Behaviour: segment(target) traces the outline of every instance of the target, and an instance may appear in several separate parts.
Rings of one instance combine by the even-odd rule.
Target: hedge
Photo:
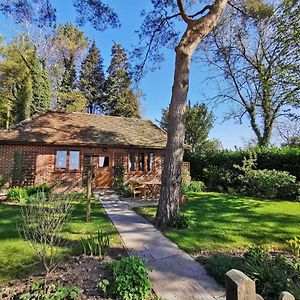
[[[191,166],[191,176],[193,180],[197,180],[204,181],[203,172],[204,169],[214,166],[229,170],[235,170],[234,165],[242,165],[243,157],[249,157],[249,150],[223,150],[221,151],[217,151],[202,153],[198,153],[186,156],[185,160],[190,162]],[[279,148],[272,147],[270,148],[259,148],[253,149],[257,154],[257,169],[265,169],[283,171],[287,171],[292,175],[296,176],[298,182],[300,179],[300,148],[293,148],[289,147]]]

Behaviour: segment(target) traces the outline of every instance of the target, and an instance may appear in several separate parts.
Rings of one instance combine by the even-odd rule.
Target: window
[[[154,154],[152,153],[147,153],[147,171],[151,171],[153,170],[153,166]]]
[[[139,153],[138,156],[138,170],[140,171],[144,171],[145,169],[145,154],[143,153]]]
[[[109,157],[100,156],[99,159],[99,164],[98,162],[99,167],[108,167],[109,165]]]
[[[61,150],[60,150],[56,152],[56,168],[59,169],[66,169],[67,165],[67,151]]]
[[[80,166],[80,160],[79,151],[70,151],[69,154],[69,170],[78,170]]]
[[[130,152],[129,157],[129,171],[135,171],[136,169],[135,154],[134,152]]]
[[[129,172],[136,172],[134,171],[143,172],[148,172],[153,171],[154,163],[154,155],[153,153],[143,152],[130,152],[129,155]]]
[[[81,169],[80,168],[80,152],[75,150],[70,151],[64,150],[57,150],[56,153],[56,163],[55,165],[56,169],[63,169],[72,171]]]

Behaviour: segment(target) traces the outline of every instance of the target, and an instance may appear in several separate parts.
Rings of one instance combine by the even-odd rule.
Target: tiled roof
[[[15,143],[26,144],[41,144],[64,145],[91,145],[124,146],[133,146],[143,148],[152,148],[161,149],[165,148],[167,138],[166,133],[150,121],[144,119],[94,115],[83,113],[69,113],[50,112],[38,115],[28,120],[23,121],[9,130],[0,132],[0,144],[7,144]]]

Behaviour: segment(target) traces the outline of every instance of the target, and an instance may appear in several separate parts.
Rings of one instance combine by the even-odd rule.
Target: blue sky
[[[225,148],[234,148],[234,146],[243,146],[247,140],[253,136],[246,120],[243,125],[237,124],[233,121],[222,122],[224,114],[228,108],[224,105],[216,107],[209,103],[205,100],[217,93],[218,85],[223,85],[219,78],[214,82],[202,83],[206,76],[210,71],[207,66],[199,63],[193,63],[191,69],[189,99],[192,103],[196,101],[201,102],[205,102],[213,112],[216,118],[215,124],[210,134],[210,138],[218,138],[222,143]],[[114,8],[118,15],[122,25],[120,29],[110,29],[104,32],[95,31],[91,26],[86,25],[82,29],[90,40],[94,39],[104,59],[106,69],[110,62],[111,48],[114,42],[118,42],[129,51],[133,45],[138,43],[138,37],[135,31],[138,30],[141,23],[140,10],[150,8],[150,1],[132,0],[116,0],[110,1],[110,5]],[[153,120],[160,119],[161,113],[161,109],[167,107],[170,101],[174,67],[175,51],[165,49],[165,61],[161,63],[156,71],[147,74],[141,81],[141,89],[144,95],[141,101],[143,117]],[[57,19],[58,23],[65,23],[69,21],[75,22],[75,13],[71,0],[54,0],[55,7],[57,8]],[[7,31],[3,30],[6,26],[0,26],[2,29],[0,32],[4,37],[7,36]],[[1,17],[0,22],[6,22],[5,18]]]

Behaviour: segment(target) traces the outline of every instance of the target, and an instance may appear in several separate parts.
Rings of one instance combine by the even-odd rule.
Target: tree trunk
[[[92,189],[92,185],[93,173],[92,166],[90,166],[87,171],[87,195],[86,218],[86,222],[90,222],[91,203]]]
[[[156,225],[160,226],[168,223],[171,218],[177,216],[179,213],[179,200],[181,180],[181,169],[183,158],[184,149],[183,148],[185,133],[185,111],[189,82],[189,77],[190,57],[181,51],[179,47],[176,48],[176,57],[174,81],[172,91],[172,97],[169,109],[168,136],[169,137],[167,142],[166,153],[164,160],[164,167],[162,177],[161,197],[162,201],[159,201],[158,209],[156,217]]]
[[[156,216],[156,226],[161,227],[167,225],[171,219],[179,214],[179,200],[181,181],[181,170],[184,150],[185,126],[185,110],[189,85],[190,61],[193,54],[203,39],[213,30],[225,8],[228,0],[215,0],[214,4],[210,7],[209,13],[197,20],[190,19],[186,14],[181,0],[176,0],[182,17],[187,24],[187,28],[182,37],[176,49],[175,70],[171,101],[169,109],[168,136],[167,144],[165,154],[162,178],[161,193]]]

